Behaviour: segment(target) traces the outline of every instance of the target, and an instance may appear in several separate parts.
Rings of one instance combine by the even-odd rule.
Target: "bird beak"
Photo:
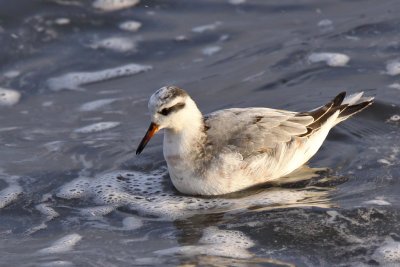
[[[152,122],[149,127],[145,135],[141,141],[136,151],[136,155],[140,154],[154,134],[157,133],[159,129],[159,125],[156,124]]]

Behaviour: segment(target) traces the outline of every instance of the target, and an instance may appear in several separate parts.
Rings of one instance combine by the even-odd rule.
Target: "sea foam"
[[[216,227],[209,227],[204,230],[202,238],[199,241],[199,245],[184,246],[174,247],[167,249],[156,251],[155,254],[161,256],[178,254],[188,256],[204,255],[225,257],[242,259],[252,257],[252,254],[247,249],[254,246],[254,242],[242,232],[229,230],[221,230]]]
[[[130,64],[118,67],[107,69],[90,72],[75,72],[62,75],[57,77],[51,78],[47,81],[47,85],[51,90],[58,91],[65,89],[74,90],[85,90],[80,86],[87,84],[103,81],[119,77],[128,76],[136,74],[147,71],[152,69],[152,67],[148,65]]]
[[[386,72],[388,75],[395,76],[400,74],[400,60],[390,60],[392,61],[388,61],[386,65]]]
[[[136,5],[141,1],[138,0],[95,0],[92,5],[95,8],[104,11],[114,11],[122,9],[124,9],[132,7]]]
[[[129,20],[131,21],[126,21],[119,24],[119,28],[122,30],[133,32],[135,32],[139,30],[139,29],[142,25],[143,24],[137,21]]]
[[[117,98],[110,98],[108,99],[102,99],[96,100],[82,104],[79,109],[81,111],[87,112],[99,110],[100,109],[118,100]]]
[[[218,21],[211,24],[208,24],[199,26],[192,28],[192,32],[197,33],[203,33],[203,32],[215,30],[217,27],[221,25],[221,22]]]
[[[16,104],[19,102],[21,95],[18,91],[10,89],[2,88],[0,86],[0,106],[11,106]]]
[[[90,44],[89,46],[94,49],[103,49],[110,50],[116,52],[136,52],[136,40],[130,37],[108,37],[110,38],[100,39],[102,40],[97,40]]]
[[[8,184],[6,188],[2,189],[0,192],[0,209],[1,209],[9,205],[17,200],[19,196],[23,193],[23,189],[18,183],[19,177],[15,176],[8,176],[7,174],[3,173],[1,169],[0,170],[0,178]]]
[[[92,178],[88,177],[79,177],[60,187],[56,195],[61,198],[68,199],[85,199],[91,201],[97,205],[101,206],[100,211],[83,208],[85,214],[101,214],[104,208],[107,214],[113,209],[123,206],[145,216],[155,216],[167,220],[172,220],[186,218],[198,214],[238,210],[256,206],[258,207],[271,208],[277,205],[291,206],[291,205],[327,207],[326,202],[327,192],[323,191],[316,191],[285,189],[281,189],[265,190],[260,193],[238,198],[217,198],[207,199],[196,197],[179,195],[175,191],[171,190],[170,182],[165,170],[161,169],[149,173],[145,173],[137,171],[126,171],[122,170],[104,173]]]
[[[381,246],[376,249],[372,256],[372,258],[379,262],[381,266],[389,266],[387,267],[394,266],[399,266],[400,264],[400,242],[394,241],[391,237],[387,237],[385,241]]]
[[[98,122],[100,123],[96,123],[85,126],[74,130],[74,132],[79,133],[94,133],[103,131],[111,129],[116,127],[120,125],[122,123],[118,122]]]
[[[335,67],[342,67],[346,65],[349,61],[350,59],[348,55],[337,53],[311,53],[313,54],[309,55],[308,60],[312,63],[325,62],[328,66]]]
[[[57,240],[48,247],[42,249],[38,251],[41,254],[51,254],[62,253],[66,252],[71,251],[74,247],[82,238],[79,234],[74,233],[65,236]]]
[[[5,207],[14,202],[15,202],[22,193],[22,187],[17,184],[12,184],[0,191],[0,209]]]
[[[209,46],[203,49],[202,50],[203,55],[210,56],[211,56],[221,51],[222,48],[219,46]]]

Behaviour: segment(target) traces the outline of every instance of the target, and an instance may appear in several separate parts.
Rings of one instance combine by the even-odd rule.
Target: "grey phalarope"
[[[327,136],[331,128],[372,104],[374,97],[363,97],[363,91],[346,97],[345,92],[340,93],[330,102],[323,106],[307,112],[296,112],[266,108],[234,108],[222,110],[203,116],[192,98],[183,90],[174,86],[166,86],[158,90],[151,96],[148,106],[151,116],[151,124],[146,134],[137,148],[136,154],[140,154],[153,135],[160,130],[164,129],[163,151],[172,183],[181,193],[196,195],[215,195],[226,194],[278,179],[296,170],[308,161],[318,150]]]

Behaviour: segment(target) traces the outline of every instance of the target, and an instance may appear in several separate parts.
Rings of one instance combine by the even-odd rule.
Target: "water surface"
[[[174,266],[187,263],[203,266],[229,265],[243,266],[394,266],[400,263],[399,139],[400,67],[399,17],[400,5],[397,1],[324,1],[227,1],[135,1],[22,0],[0,2],[0,87],[9,90],[0,99],[0,244],[1,266],[120,266],[145,265]],[[303,111],[319,106],[344,90],[352,93],[362,90],[377,97],[375,104],[357,116],[333,129],[324,145],[306,168],[291,178],[314,177],[306,181],[280,185],[268,185],[217,199],[182,196],[171,186],[162,155],[162,136],[155,137],[139,158],[133,154],[148,125],[147,98],[158,88],[171,83],[188,91],[204,113],[228,107],[264,106]],[[334,58],[323,56],[320,62],[321,53],[333,53]]]

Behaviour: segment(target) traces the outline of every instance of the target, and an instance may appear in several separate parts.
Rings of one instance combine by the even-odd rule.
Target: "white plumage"
[[[175,86],[168,86],[160,89],[153,94],[149,102],[149,109],[152,116],[152,123],[147,133],[138,148],[137,155],[141,152],[154,133],[161,129],[165,129],[164,140],[164,154],[173,184],[182,193],[197,195],[216,195],[230,193],[263,183],[275,180],[292,172],[308,161],[318,150],[332,127],[368,106],[372,103],[373,97],[364,97],[362,92],[345,97],[345,93],[341,93],[333,100],[324,106],[307,112],[296,112],[265,108],[236,108],[221,110],[203,117],[195,103],[185,91]]]

